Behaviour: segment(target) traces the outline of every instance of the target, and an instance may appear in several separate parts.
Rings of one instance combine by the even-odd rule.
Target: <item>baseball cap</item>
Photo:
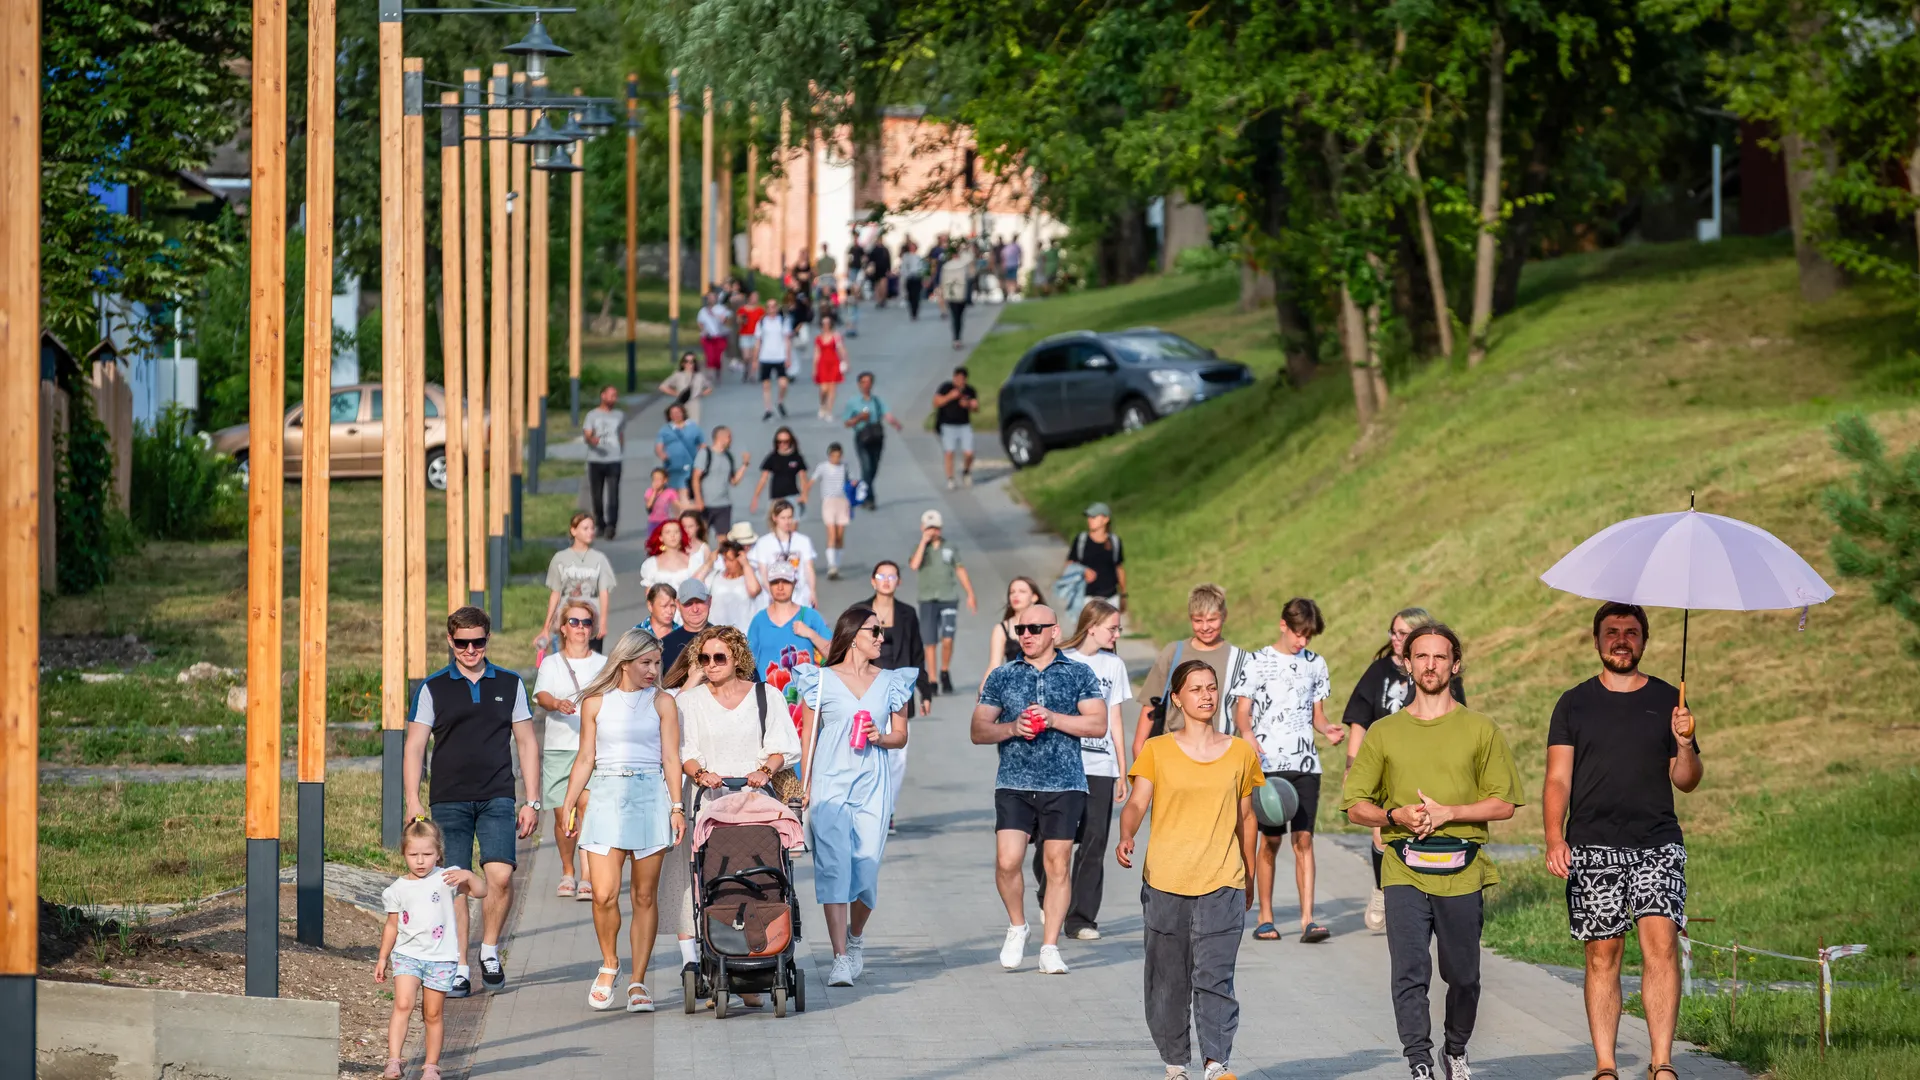
[[[1088,506],[1083,515],[1090,518],[1098,516],[1111,517],[1112,515],[1110,507],[1105,502],[1095,502]]]
[[[678,595],[678,602],[683,605],[694,602],[711,602],[711,594],[705,583],[696,577],[687,579],[679,588]]]
[[[767,574],[768,582],[780,581],[797,582],[798,576],[792,565],[784,563],[777,563],[770,568]]]
[[[943,528],[943,519],[941,513],[936,509],[929,509],[923,513],[920,519],[921,528]]]

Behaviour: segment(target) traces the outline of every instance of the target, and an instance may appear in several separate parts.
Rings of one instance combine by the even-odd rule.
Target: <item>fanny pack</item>
[[[1480,842],[1451,837],[1431,836],[1424,839],[1401,839],[1388,841],[1388,845],[1396,854],[1406,867],[1418,873],[1431,874],[1449,874],[1458,872],[1470,866],[1481,847]]]

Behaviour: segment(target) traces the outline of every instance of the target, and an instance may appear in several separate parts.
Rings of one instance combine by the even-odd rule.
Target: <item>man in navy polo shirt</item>
[[[1068,862],[1088,796],[1081,754],[1081,737],[1101,737],[1107,730],[1106,704],[1100,683],[1091,668],[1057,651],[1058,617],[1049,607],[1035,604],[1013,628],[1023,656],[991,671],[972,716],[971,739],[976,744],[998,744],[999,756],[995,796],[996,836],[996,883],[1011,921],[999,959],[1007,971],[1019,968],[1029,931],[1024,914],[1023,860],[1029,843],[1039,843],[1048,880],[1043,901],[1043,941],[1038,968],[1047,975],[1068,972],[1057,945],[1071,897]]]
[[[405,744],[404,777],[408,819],[424,817],[418,794],[430,736],[434,745],[428,795],[432,818],[444,833],[446,866],[471,869],[475,840],[488,890],[482,906],[483,932],[480,950],[483,981],[489,989],[499,990],[506,980],[497,945],[511,904],[511,875],[516,863],[516,840],[531,835],[538,823],[540,762],[526,690],[517,673],[495,667],[485,657],[491,622],[482,609],[467,605],[447,617],[448,642],[455,662],[425,679],[414,699]],[[457,945],[460,960],[450,997],[465,997],[471,990],[466,962],[469,932],[467,904],[455,904]],[[518,749],[526,800],[516,812],[513,754]]]

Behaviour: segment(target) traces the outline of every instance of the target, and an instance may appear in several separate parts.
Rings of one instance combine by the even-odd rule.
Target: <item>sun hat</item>
[[[1097,516],[1112,517],[1111,508],[1104,502],[1095,502],[1087,507],[1084,516],[1091,518]]]
[[[741,521],[733,524],[726,535],[726,539],[732,540],[743,545],[751,545],[756,542],[758,538],[751,524],[745,521]]]
[[[941,513],[936,509],[929,509],[923,513],[920,519],[921,528],[943,528],[943,519]]]
[[[1267,775],[1264,784],[1255,788],[1254,793],[1255,798],[1254,807],[1259,823],[1268,828],[1284,828],[1298,811],[1300,798],[1297,790],[1291,782],[1279,776]]]

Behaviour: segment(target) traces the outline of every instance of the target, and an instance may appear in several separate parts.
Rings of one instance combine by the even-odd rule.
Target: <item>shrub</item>
[[[135,432],[130,516],[136,526],[147,538],[175,540],[200,540],[239,536],[245,527],[246,499],[232,458],[215,453],[188,429],[186,412],[172,406],[156,421],[151,432]]]

